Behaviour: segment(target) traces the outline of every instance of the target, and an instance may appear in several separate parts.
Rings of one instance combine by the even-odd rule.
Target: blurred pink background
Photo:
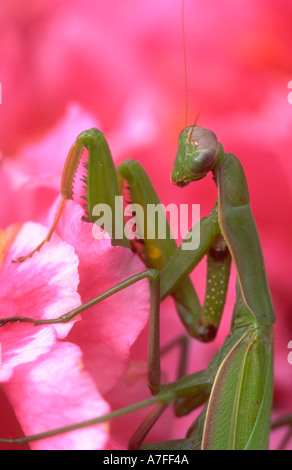
[[[163,203],[201,203],[201,216],[207,215],[215,202],[216,189],[210,176],[183,190],[171,186],[169,177],[176,152],[178,135],[185,124],[185,86],[181,23],[181,1],[93,0],[29,0],[24,3],[18,0],[2,0],[0,15],[0,81],[2,85],[2,103],[0,107],[0,228],[28,220],[41,221],[58,194],[62,168],[70,146],[78,134],[88,127],[95,126],[104,132],[117,163],[129,157],[140,161],[151,177]],[[290,0],[243,0],[203,1],[185,0],[185,34],[188,76],[188,125],[192,124],[202,106],[199,124],[214,131],[226,150],[236,154],[243,164],[249,185],[252,207],[260,234],[277,318],[275,329],[275,374],[274,417],[292,412],[292,366],[288,364],[288,343],[292,338],[291,261],[292,226],[291,219],[292,106],[288,101],[288,82],[292,80],[292,4]],[[214,345],[202,347],[202,358],[191,356],[190,371],[205,367],[215,350],[222,342],[228,331],[234,296],[234,272],[225,317]],[[204,289],[204,266],[192,275],[202,297]],[[183,419],[177,427],[175,437],[182,437],[185,429]],[[281,430],[272,441],[272,449],[278,445],[283,435]],[[1,435],[5,434],[5,419],[0,424]],[[167,342],[170,331],[161,340]]]

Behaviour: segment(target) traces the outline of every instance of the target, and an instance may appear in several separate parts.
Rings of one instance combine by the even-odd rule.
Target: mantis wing
[[[273,367],[273,352],[272,331],[270,327],[262,328],[251,325],[244,329],[240,338],[224,359],[217,372],[209,400],[204,427],[202,443],[202,450],[263,450],[268,448],[269,442],[271,403],[272,399]]]

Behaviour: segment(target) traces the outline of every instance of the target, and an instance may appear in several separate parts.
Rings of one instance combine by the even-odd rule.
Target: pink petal
[[[59,343],[52,348],[49,354],[44,355],[36,362],[25,364],[18,367],[13,377],[4,388],[24,431],[25,435],[36,434],[101,416],[109,411],[108,405],[101,397],[97,391],[89,375],[83,368],[82,355],[78,347],[69,343]],[[61,434],[30,443],[33,450],[81,450],[102,449],[107,439],[108,423],[93,426]]]
[[[46,233],[46,228],[37,224],[29,223],[24,225],[10,249],[7,253],[0,270],[1,294],[0,292],[1,317],[24,316],[35,318],[49,318],[56,317],[80,305],[80,297],[76,291],[79,279],[77,270],[78,260],[72,248],[67,244],[61,241],[57,236],[30,259],[22,263],[12,263],[11,260],[29,252],[33,248],[43,239]],[[32,361],[49,350],[56,340],[56,335],[63,339],[72,327],[72,323],[48,326],[36,327],[30,324],[22,323],[6,324],[0,331],[2,347],[2,363],[0,367],[0,377],[2,381],[8,380],[12,373],[14,367],[22,363]]]

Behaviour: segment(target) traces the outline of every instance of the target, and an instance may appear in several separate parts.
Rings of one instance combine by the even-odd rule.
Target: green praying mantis
[[[146,406],[155,405],[153,409],[132,437],[129,445],[129,449],[236,450],[268,449],[269,443],[273,387],[273,335],[274,311],[267,279],[262,251],[256,226],[250,205],[248,190],[243,168],[234,154],[226,153],[213,132],[195,125],[184,129],[179,136],[179,147],[171,177],[172,182],[179,187],[183,187],[206,176],[211,171],[218,190],[218,198],[209,216],[200,221],[200,243],[197,249],[188,252],[177,246],[168,224],[166,239],[143,239],[138,246],[126,237],[117,238],[113,224],[112,243],[121,245],[128,249],[133,249],[146,265],[145,271],[126,280],[89,302],[59,318],[47,320],[35,320],[29,317],[10,317],[1,320],[0,327],[13,322],[30,322],[36,325],[69,321],[84,310],[134,283],[147,278],[150,286],[150,318],[148,364],[148,381],[153,397],[85,422],[19,439],[0,439],[0,442],[23,443],[99,423]],[[62,199],[54,221],[44,241],[34,250],[15,261],[29,263],[29,258],[50,240],[67,201],[73,198],[72,189],[73,180],[84,148],[88,150],[87,174],[85,180],[87,186],[85,223],[96,223],[98,218],[94,215],[94,207],[100,203],[107,203],[115,212],[114,197],[119,196],[126,186],[130,201],[146,208],[147,204],[159,204],[158,196],[142,166],[137,161],[127,160],[116,169],[106,140],[102,132],[94,128],[79,135],[70,150],[64,168],[61,185]],[[187,376],[181,376],[174,382],[162,385],[160,379],[159,313],[160,302],[169,295],[173,297],[177,311],[189,335],[197,340],[205,342],[212,341],[216,335],[225,303],[231,260],[235,266],[237,275],[236,296],[230,333],[206,369]],[[183,438],[172,441],[143,444],[145,437],[164,410],[172,402],[177,415],[182,416],[203,405],[202,410]],[[201,305],[189,275],[206,254],[207,258],[207,275],[205,299]],[[154,220],[139,220],[138,216],[135,223],[154,224]]]

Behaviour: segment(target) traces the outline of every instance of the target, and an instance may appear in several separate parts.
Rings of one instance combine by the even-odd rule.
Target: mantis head
[[[220,146],[219,142],[216,136],[212,131],[196,126],[186,127],[180,134],[179,139],[179,146],[171,177],[172,183],[180,187],[183,187],[187,185],[192,181],[196,181],[205,177],[207,173],[213,169],[217,162],[219,154]]]

